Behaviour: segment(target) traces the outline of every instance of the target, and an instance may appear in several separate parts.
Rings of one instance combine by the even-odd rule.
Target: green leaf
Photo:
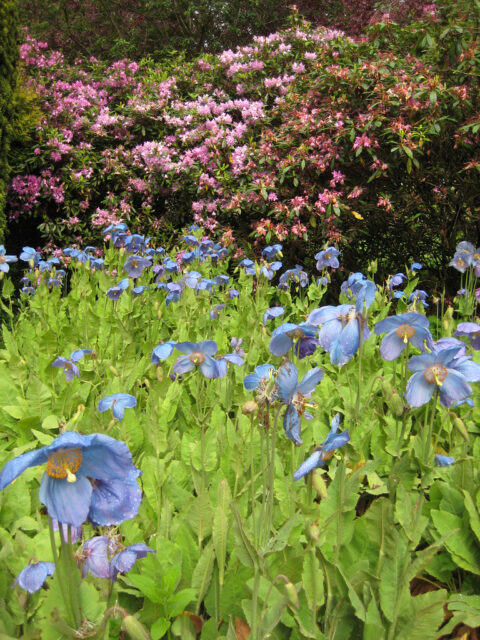
[[[213,570],[215,555],[212,542],[209,543],[202,551],[192,576],[192,587],[196,589],[198,593],[196,610],[198,611],[207,591],[211,581]]]
[[[197,590],[193,588],[188,588],[177,592],[168,598],[167,603],[168,610],[170,617],[175,617],[185,610],[186,606],[195,599],[197,594]]]
[[[151,627],[150,632],[152,640],[160,640],[166,633],[170,627],[170,622],[167,618],[160,617],[155,621]]]
[[[480,549],[473,536],[468,530],[463,520],[459,517],[447,512],[436,510],[431,510],[431,517],[438,532],[441,536],[445,536],[454,531],[454,535],[451,535],[445,542],[445,546],[450,553],[454,561],[461,567],[480,576]]]
[[[314,550],[312,549],[306,551],[303,563],[302,584],[307,600],[310,609],[314,607],[320,607],[324,602],[324,591],[323,576],[318,559],[316,558]]]
[[[212,530],[212,539],[216,556],[219,572],[219,581],[220,587],[223,587],[227,550],[228,526],[228,519],[226,513],[231,500],[230,491],[227,480],[222,479],[218,487],[218,504],[214,511],[213,525]]]
[[[147,576],[137,574],[129,575],[129,579],[136,588],[139,589],[142,594],[152,602],[159,603],[163,601],[163,595],[158,582],[155,581]]]

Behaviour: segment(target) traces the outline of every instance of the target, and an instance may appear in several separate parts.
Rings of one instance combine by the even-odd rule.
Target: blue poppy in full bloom
[[[388,333],[383,339],[380,348],[380,354],[386,360],[393,360],[399,356],[405,349],[409,342],[420,351],[433,350],[433,339],[429,330],[429,321],[424,315],[414,312],[410,312],[386,318],[376,324],[374,331],[376,335]]]
[[[255,263],[250,259],[245,258],[237,265],[242,268],[243,268],[246,274],[251,275],[255,275]]]
[[[216,361],[213,357],[217,352],[218,346],[214,341],[209,340],[198,343],[188,342],[178,342],[175,348],[186,355],[179,357],[173,366],[173,372],[181,375],[193,370],[198,365],[203,375],[208,378],[216,378],[220,377]]]
[[[453,267],[461,273],[465,273],[466,269],[473,266],[478,259],[476,255],[478,252],[472,243],[466,241],[462,241],[457,245],[455,254],[449,265]]]
[[[272,280],[274,276],[276,271],[277,271],[282,267],[282,263],[276,260],[275,262],[263,264],[260,270],[260,274],[267,278],[268,280]]]
[[[151,260],[138,255],[130,255],[124,265],[123,270],[127,272],[128,276],[134,278],[139,278],[142,274],[144,269],[151,266],[152,264]]]
[[[262,381],[269,381],[275,371],[275,367],[270,364],[262,364],[264,365],[259,365],[255,368],[255,372],[247,375],[244,379],[244,388],[250,391],[258,388]]]
[[[465,356],[458,357],[459,347],[455,346],[443,350],[412,357],[408,365],[409,370],[414,372],[408,382],[406,392],[406,399],[408,404],[413,407],[418,407],[429,402],[436,388],[438,390],[441,404],[448,407],[455,402],[462,400],[471,395],[472,390],[468,382],[480,380],[480,365],[472,362]]]
[[[97,407],[99,412],[104,412],[111,408],[114,417],[119,421],[123,419],[126,408],[134,408],[137,403],[136,399],[132,395],[123,393],[116,393],[112,395],[102,398],[99,402]]]
[[[266,326],[267,321],[276,317],[283,315],[285,311],[283,307],[279,306],[275,306],[277,307],[272,307],[266,310],[263,316],[263,326]]]
[[[128,287],[129,285],[129,279],[125,278],[120,281],[117,285],[107,290],[106,294],[108,298],[114,301],[118,300],[119,298]]]
[[[136,516],[141,500],[141,493],[136,481],[140,471],[133,465],[131,454],[126,444],[103,434],[84,435],[74,432],[64,432],[49,445],[23,454],[6,463],[0,474],[0,490],[2,490],[28,468],[46,464],[46,469],[41,481],[39,497],[41,502],[46,506],[49,516],[61,523],[79,526],[87,520],[104,526],[116,524]]]
[[[39,263],[40,259],[40,254],[34,249],[30,247],[26,246],[27,247],[23,247],[22,251],[19,256],[21,260],[29,263],[31,267],[35,266]]]
[[[318,329],[314,325],[306,323],[302,323],[298,325],[291,323],[284,323],[273,331],[272,338],[270,342],[269,348],[272,354],[276,356],[280,356],[284,355],[294,348],[296,354],[300,359],[313,354],[320,341],[316,338]]]
[[[286,435],[297,446],[302,444],[300,432],[301,423],[300,416],[304,415],[306,407],[311,404],[306,400],[306,396],[310,394],[318,383],[322,380],[324,374],[323,370],[317,367],[311,370],[305,374],[301,382],[298,382],[298,373],[294,364],[287,361],[279,367],[276,380],[278,391],[278,396],[283,404],[287,405],[283,422]]]
[[[283,290],[287,290],[289,286],[292,282],[297,283],[303,288],[307,286],[309,282],[308,274],[304,271],[302,266],[296,265],[295,269],[290,269],[286,271],[280,276],[278,288]]]
[[[347,429],[339,434],[337,433],[341,418],[341,414],[337,413],[331,423],[331,429],[325,441],[315,449],[311,456],[304,462],[294,474],[294,479],[298,480],[312,471],[316,468],[323,467],[325,463],[333,453],[337,449],[342,447],[349,442],[350,436]]]
[[[33,561],[18,574],[13,586],[18,585],[29,593],[31,594],[39,590],[44,584],[47,578],[54,575],[55,567],[54,563],[41,561],[39,562]]]
[[[84,579],[89,573],[95,577],[106,579],[110,577],[109,566],[109,557],[116,553],[117,545],[116,539],[106,536],[94,536],[84,542],[79,558],[81,566],[82,576]]]
[[[17,257],[13,255],[6,255],[6,251],[3,244],[0,244],[0,271],[7,273],[9,270],[9,264],[7,263],[12,263],[17,261]]]
[[[334,268],[335,269],[339,268],[339,262],[338,257],[342,253],[334,247],[329,247],[324,250],[319,252],[314,256],[317,261],[316,266],[317,270],[322,271],[326,267]]]
[[[414,311],[418,303],[421,303],[424,308],[430,306],[426,302],[428,295],[426,291],[422,290],[415,290],[408,296],[408,302],[412,307]]]

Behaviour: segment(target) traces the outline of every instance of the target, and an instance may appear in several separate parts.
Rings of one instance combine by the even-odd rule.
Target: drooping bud
[[[443,317],[442,322],[442,326],[445,332],[449,334],[452,332],[453,328],[453,314],[454,310],[453,307],[448,307]]]
[[[393,386],[386,379],[382,378],[381,381],[381,386],[385,401],[388,403],[394,391]]]
[[[313,522],[310,526],[308,531],[310,539],[314,542],[318,542],[320,538],[320,529],[317,523]]]
[[[389,406],[392,410],[394,414],[398,417],[402,416],[405,408],[404,400],[402,398],[396,391],[394,391],[388,403]]]
[[[127,633],[132,640],[150,640],[150,635],[146,629],[143,625],[134,615],[128,615],[123,618],[121,627],[123,631]]]
[[[119,375],[117,370],[113,365],[109,364],[108,366],[110,370],[114,376],[118,377],[118,375]]]
[[[326,484],[322,474],[317,470],[312,471],[312,485],[315,490],[321,499],[325,499],[328,497],[328,493]]]
[[[284,584],[284,586],[289,602],[294,608],[299,609],[300,605],[298,594],[297,590],[292,582],[289,581]]]
[[[466,442],[469,442],[470,440],[469,434],[465,424],[461,418],[457,416],[455,416],[452,422],[453,426],[457,429],[462,436]]]

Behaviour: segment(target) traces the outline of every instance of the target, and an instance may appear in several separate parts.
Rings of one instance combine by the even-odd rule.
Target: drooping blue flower
[[[126,408],[134,408],[137,403],[136,399],[132,395],[123,393],[117,393],[103,398],[99,401],[97,408],[99,412],[104,412],[111,408],[114,418],[120,421],[123,419]]]
[[[456,330],[453,336],[467,336],[474,350],[480,350],[480,325],[476,323],[470,322],[463,322],[458,325]]]
[[[120,281],[117,285],[107,290],[106,294],[108,298],[114,301],[118,300],[119,298],[128,287],[129,285],[129,279],[125,278]]]
[[[106,227],[102,232],[103,235],[117,233],[121,232],[125,232],[129,229],[128,228],[127,224],[123,223],[118,223],[116,224],[112,224]]]
[[[76,364],[78,362],[82,359],[84,355],[90,354],[93,351],[90,349],[80,349],[72,352],[69,359],[61,357],[57,357],[55,361],[52,364],[53,367],[61,368],[62,366],[64,369],[65,377],[67,381],[72,381],[74,377],[80,378],[80,372]]]
[[[269,347],[272,354],[276,356],[281,356],[286,354],[295,347],[295,353],[300,359],[313,354],[319,343],[316,337],[318,331],[316,326],[308,323],[302,323],[298,325],[290,323],[285,323],[277,327],[273,332]]]
[[[40,561],[41,562],[33,561],[18,574],[13,586],[18,585],[29,593],[31,594],[39,590],[44,584],[47,578],[53,576],[55,571],[55,563]]]
[[[255,368],[255,372],[247,375],[244,379],[244,388],[250,391],[254,390],[258,388],[262,381],[269,381],[275,371],[275,367],[270,364],[262,364],[264,365],[259,365]]]
[[[46,507],[49,515],[62,523],[79,526],[88,519],[103,526],[117,524],[136,515],[141,499],[141,493],[136,481],[140,472],[133,466],[131,454],[126,444],[103,434],[84,435],[73,432],[64,432],[49,445],[23,454],[6,463],[0,474],[0,490],[2,490],[28,468],[46,464],[46,469],[41,482],[39,498]],[[108,501],[104,499],[105,491],[110,486]],[[112,497],[116,497],[116,502],[112,513]],[[131,488],[134,482],[136,486],[136,492]]]
[[[421,270],[423,268],[421,263],[417,262],[412,262],[410,269],[413,273],[414,272]]]
[[[413,407],[419,407],[428,402],[437,388],[439,392],[440,402],[447,407],[460,400],[467,398],[473,392],[468,382],[480,379],[480,366],[464,356],[457,359],[459,348],[455,346],[443,350],[411,357],[408,366],[410,371],[414,372],[408,382],[406,392],[406,399],[408,404]]]
[[[287,405],[283,423],[285,432],[288,438],[297,446],[301,445],[302,441],[300,432],[301,426],[301,422],[300,418],[305,412],[306,407],[310,404],[306,398],[314,389],[317,384],[322,380],[324,374],[323,370],[317,367],[311,370],[305,374],[301,382],[298,382],[298,373],[294,364],[287,361],[279,367],[276,380],[278,396],[283,404]]]
[[[156,552],[143,543],[136,543],[125,548],[118,553],[110,560],[109,569],[109,576],[113,583],[115,582],[119,573],[124,574],[130,570],[138,559],[141,559],[146,557],[148,553],[156,553]]]
[[[277,307],[272,307],[266,310],[263,316],[263,326],[266,326],[267,321],[280,316],[284,314],[285,310],[284,308],[280,306],[275,306]]]
[[[153,364],[158,365],[161,361],[165,360],[170,356],[174,349],[177,343],[174,341],[168,341],[158,345],[152,350],[151,360]]]
[[[124,241],[124,246],[129,253],[138,253],[142,251],[148,244],[151,238],[147,238],[140,234],[133,234],[126,237]]]
[[[243,338],[240,338],[232,337],[230,342],[230,346],[233,348],[233,352],[241,357],[245,357],[245,352],[243,349]]]
[[[426,291],[422,290],[415,290],[409,295],[408,299],[408,303],[415,309],[417,303],[421,302],[423,307],[425,308],[429,306],[426,302],[428,295]]]
[[[166,306],[169,306],[169,304],[178,302],[181,296],[182,288],[179,283],[168,282],[166,288],[169,292],[166,297]]]
[[[31,286],[25,286],[21,288],[21,290],[24,294],[31,295],[35,295],[35,289]]]
[[[229,289],[227,294],[230,300],[231,299],[238,298],[239,296],[239,291],[236,289],[232,288],[230,289]]]
[[[145,291],[149,289],[149,286],[141,285],[139,286],[137,286],[132,289],[132,294],[136,296],[138,296],[142,295]]]
[[[244,363],[243,357],[240,354],[233,352],[220,357],[215,360],[217,368],[218,378],[224,377],[227,373],[227,363],[229,362],[238,366],[242,366]]]
[[[17,257],[13,255],[6,255],[6,251],[3,244],[0,244],[0,271],[7,273],[9,270],[9,263],[17,262]]]
[[[476,261],[475,257],[476,251],[474,246],[472,243],[465,241],[461,241],[457,246],[455,254],[449,265],[453,267],[460,272],[465,273],[466,269],[474,265]]]
[[[304,271],[302,266],[296,265],[295,269],[290,269],[286,271],[280,276],[278,288],[282,290],[287,290],[292,282],[299,284],[303,288],[307,286],[309,282],[308,274]]]
[[[308,322],[319,327],[318,338],[320,346],[328,352],[332,364],[344,365],[354,356],[360,345],[361,332],[363,331],[363,340],[368,339],[370,332],[362,314],[357,311],[355,307],[348,305],[326,306],[313,310],[308,317]]]
[[[118,547],[116,539],[106,536],[94,536],[84,542],[80,556],[81,569],[83,579],[90,573],[93,577],[108,579],[110,576],[110,564],[109,557],[115,554]]]
[[[135,278],[139,278],[142,274],[144,269],[151,266],[152,264],[151,260],[138,255],[132,255],[128,257],[128,258],[123,268],[127,273],[129,277]]]
[[[282,244],[273,244],[275,245],[268,246],[263,249],[261,255],[267,260],[271,260],[279,254],[281,255],[282,251]]]
[[[195,236],[191,234],[186,234],[182,239],[182,241],[186,243],[188,246],[199,247],[199,241]]]
[[[36,250],[31,247],[25,246],[27,247],[23,247],[22,251],[19,257],[21,260],[29,263],[31,267],[36,266],[40,260],[40,254]]]
[[[225,286],[229,283],[230,277],[224,274],[220,274],[216,276],[215,276],[214,280],[215,284],[219,287]]]
[[[268,280],[272,280],[274,276],[276,271],[277,271],[282,267],[282,263],[276,260],[275,262],[263,264],[260,270],[260,274],[267,278]]]
[[[374,331],[376,335],[388,333],[383,339],[380,348],[380,354],[386,360],[393,360],[399,356],[405,349],[409,342],[420,351],[433,350],[433,339],[429,330],[429,321],[424,315],[414,312],[410,312],[386,318],[375,325]]]
[[[339,268],[339,262],[338,257],[342,253],[334,247],[332,246],[322,251],[319,252],[314,256],[317,261],[316,266],[317,270],[322,271],[326,267],[334,268],[335,269]]]
[[[173,367],[174,372],[181,375],[193,370],[195,366],[199,366],[202,373],[206,378],[216,378],[220,377],[216,361],[213,357],[216,353],[218,348],[214,341],[208,340],[198,343],[188,342],[183,342],[177,343],[176,348],[182,353],[187,354],[178,358]]]
[[[169,273],[178,273],[180,269],[177,263],[167,256],[164,260],[163,262],[163,266],[165,270]]]
[[[341,418],[341,414],[337,413],[331,423],[331,429],[325,441],[315,449],[311,456],[304,462],[294,474],[294,479],[298,480],[312,471],[316,468],[323,467],[325,463],[331,456],[335,450],[340,448],[349,442],[350,437],[347,429],[339,434],[337,433]]]
[[[202,279],[202,274],[196,271],[192,271],[185,274],[183,279],[187,287],[192,289],[196,289],[200,280]]]
[[[239,267],[243,268],[246,274],[251,275],[255,275],[255,263],[251,260],[246,258],[241,261],[238,265]]]
[[[223,310],[224,309],[226,305],[224,304],[216,304],[211,310],[209,314],[210,320],[214,320],[218,319],[219,311]]]
[[[406,274],[401,273],[397,273],[390,277],[387,282],[387,289],[390,291],[396,287],[401,285],[407,278]]]
[[[442,466],[442,467],[451,465],[455,462],[455,458],[453,457],[440,454],[436,454],[435,457],[435,464],[438,466]]]

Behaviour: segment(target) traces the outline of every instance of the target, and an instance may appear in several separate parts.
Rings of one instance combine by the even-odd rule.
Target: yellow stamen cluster
[[[76,481],[76,477],[75,474],[81,466],[82,458],[82,452],[81,448],[76,448],[72,449],[60,449],[54,452],[49,456],[46,469],[47,474],[52,478],[61,479],[67,478],[68,482],[72,483]]]
[[[396,335],[401,338],[404,342],[406,345],[408,341],[415,334],[416,330],[411,326],[407,324],[403,324],[397,328],[396,331]]]
[[[438,386],[442,386],[443,382],[448,374],[448,370],[442,365],[437,364],[429,367],[424,371],[424,377],[427,381],[427,382],[436,384]]]
[[[205,361],[205,355],[200,352],[195,352],[190,355],[190,359],[195,365],[199,365]]]

